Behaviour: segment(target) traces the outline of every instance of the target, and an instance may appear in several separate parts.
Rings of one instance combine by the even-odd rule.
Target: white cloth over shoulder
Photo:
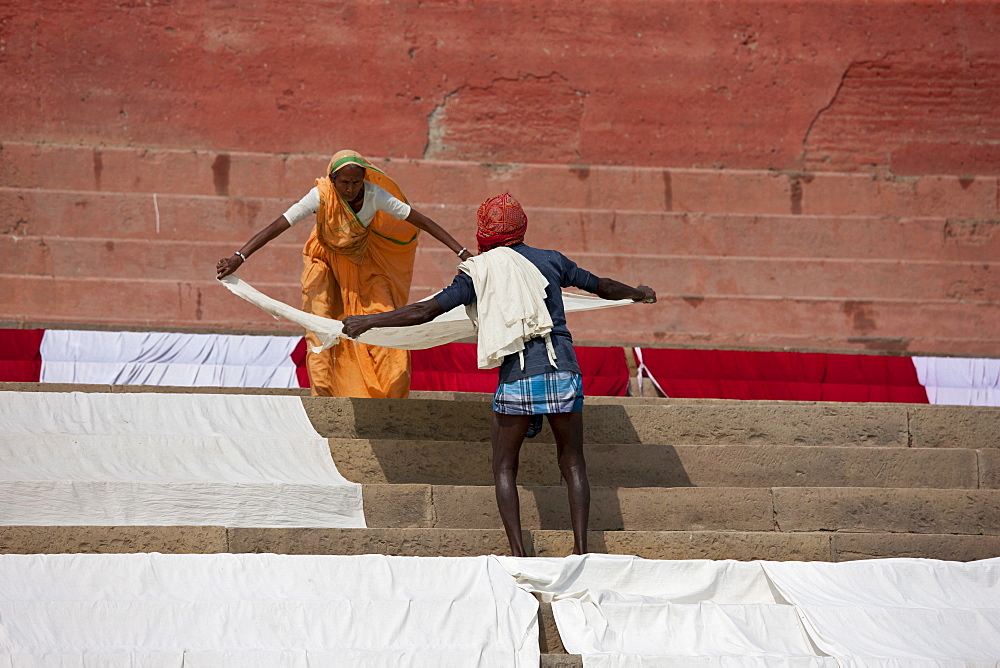
[[[420,325],[392,328],[373,328],[357,338],[360,342],[378,346],[411,350],[424,349],[476,336],[473,323],[464,311],[456,308],[440,315],[431,321]],[[314,353],[335,345],[342,336],[342,325],[340,321],[307,313],[265,295],[234,275],[230,275],[219,281],[234,294],[278,318],[283,318],[295,323],[316,334],[323,345],[312,348]],[[595,296],[562,292],[565,312],[578,312],[633,304],[633,300],[605,300]]]
[[[500,366],[506,356],[517,353],[521,355],[521,368],[524,368],[523,351],[527,340],[544,336],[550,364],[555,365],[555,353],[549,336],[553,323],[545,301],[548,282],[535,265],[515,251],[505,247],[498,247],[461,263],[458,268],[472,279],[477,301],[466,309],[476,326],[478,338],[477,355],[478,367],[483,370]]]
[[[163,526],[296,527],[365,528],[360,485],[346,480],[335,467],[327,440],[315,431],[298,396],[200,394],[0,392],[0,525],[101,526],[140,525]]]
[[[82,668],[95,666],[177,668],[183,665],[204,668],[305,668],[321,666],[356,666],[395,668],[538,667],[540,659],[536,600],[520,589],[493,557],[430,558],[371,555],[347,556],[299,556],[268,554],[169,555],[157,554],[71,555],[0,555],[0,666]]]

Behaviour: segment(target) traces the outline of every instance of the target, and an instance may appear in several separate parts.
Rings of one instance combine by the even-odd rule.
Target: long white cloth
[[[842,563],[806,562],[658,561],[612,555],[590,555],[560,559],[520,559],[505,557],[499,559],[522,587],[552,601],[552,609],[566,651],[583,654],[586,668],[620,666],[878,666],[886,668],[909,666],[995,666],[1000,653],[1000,559],[963,563],[916,559],[873,560]]]
[[[466,309],[477,325],[477,363],[480,370],[498,367],[507,355],[523,352],[527,340],[544,336],[551,364],[555,366],[555,354],[549,336],[553,323],[546,304],[546,290],[549,282],[532,263],[518,253],[506,247],[498,247],[461,263],[458,268],[471,277],[478,302]]]
[[[983,359],[928,357],[912,357],[919,381],[926,389],[929,402],[933,404],[1000,406],[1000,359]]]
[[[166,332],[123,332],[72,330],[45,330],[41,345],[41,382],[122,385],[134,385],[292,388],[299,386],[291,353],[300,340],[301,336],[264,336],[174,333]]]
[[[798,620],[794,608],[776,597],[758,563],[727,561],[658,561],[618,555],[588,555],[554,559],[521,559],[505,557],[499,559],[523,587],[552,601],[552,610],[566,651],[584,655],[584,666],[684,666],[688,665],[779,666],[837,666],[836,662],[816,650]]]
[[[914,559],[859,560],[843,563],[761,562],[764,570],[781,594],[796,606],[807,625],[810,635],[821,649],[838,658],[843,666],[898,668],[909,666],[996,666],[1000,661],[1000,558],[968,563]]]
[[[493,557],[429,558],[381,556],[294,556],[266,554],[171,555],[125,554],[121,555],[0,555],[0,666],[57,666],[64,668],[99,666],[189,667],[274,666],[285,668],[314,668],[318,666],[428,667],[508,666],[539,666],[536,599],[520,589]]]
[[[424,349],[476,336],[472,322],[462,309],[452,309],[429,322],[415,326],[392,328],[374,328],[357,338],[360,342],[378,346],[411,350]],[[331,347],[343,336],[341,322],[304,312],[265,295],[237,277],[230,275],[219,281],[233,293],[269,313],[276,318],[283,318],[295,323],[314,333],[321,342],[321,346],[313,347],[314,352]],[[567,313],[585,311],[632,304],[632,300],[606,300],[593,296],[563,292],[564,307]]]
[[[0,525],[181,525],[343,527],[365,527],[360,485],[348,481],[336,470],[327,441],[314,430],[298,397],[236,395],[127,393],[117,394],[0,392]]]

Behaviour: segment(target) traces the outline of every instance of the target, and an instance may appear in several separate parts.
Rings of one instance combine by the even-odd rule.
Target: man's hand
[[[639,285],[636,289],[643,293],[642,297],[634,300],[634,301],[644,303],[655,303],[657,300],[655,291],[648,286]]]
[[[356,339],[362,334],[372,328],[372,325],[367,323],[372,317],[366,315],[352,315],[344,318],[343,323],[343,331],[344,335],[352,339]]]
[[[235,272],[243,263],[242,258],[235,254],[233,256],[219,260],[217,264],[217,279],[221,279]]]

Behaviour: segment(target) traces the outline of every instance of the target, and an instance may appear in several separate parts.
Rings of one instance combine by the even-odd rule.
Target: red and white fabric
[[[633,348],[640,394],[652,392],[671,397],[827,401],[926,403],[960,405],[1000,406],[1000,359],[713,350]],[[7,330],[0,330],[0,382],[52,382],[127,385],[304,388],[310,386],[304,360],[308,352],[303,337],[64,330]],[[412,352],[412,390],[494,392],[497,372],[477,369],[474,343],[450,343]],[[576,350],[584,380],[585,393],[590,396],[624,396],[628,393],[629,371],[623,348],[578,346]]]

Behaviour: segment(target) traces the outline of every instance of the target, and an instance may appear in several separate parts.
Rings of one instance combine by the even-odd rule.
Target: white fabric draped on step
[[[328,442],[314,430],[298,396],[133,393],[99,394],[94,393],[0,392],[0,525],[139,525],[176,526],[193,525],[272,527],[365,527],[360,486],[340,476],[331,456]]]
[[[918,559],[871,560],[842,563],[809,562],[661,561],[625,556],[592,554],[561,559],[499,557],[521,586],[549,600],[566,651],[583,655],[586,668],[633,666],[830,666],[901,668],[905,666],[992,666],[1000,653],[1000,558],[966,564]]]
[[[302,336],[264,336],[178,333],[174,332],[125,332],[51,329],[45,331],[41,345],[41,382],[127,385],[298,388],[296,367],[290,356]]]
[[[480,557],[442,559],[373,555],[351,556],[295,556],[266,554],[165,555],[156,554],[113,555],[0,555],[0,666],[57,666],[64,668],[115,666],[226,668],[232,667],[305,668],[320,666],[359,666],[394,668],[538,667],[540,659],[536,600],[518,587],[494,558]]]

